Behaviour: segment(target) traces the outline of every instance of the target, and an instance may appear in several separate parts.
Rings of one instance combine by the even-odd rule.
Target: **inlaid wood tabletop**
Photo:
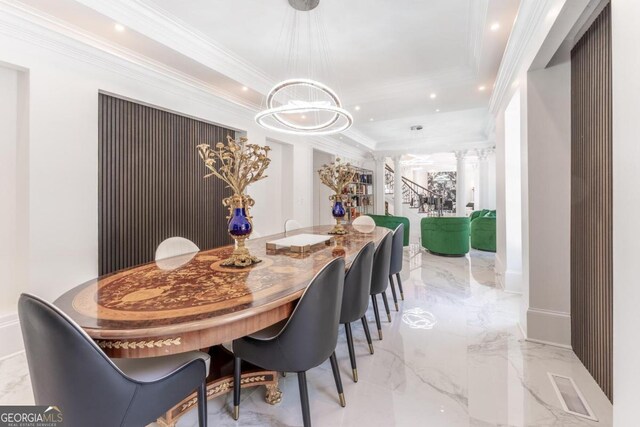
[[[244,336],[283,320],[289,316],[297,300],[316,273],[333,258],[343,256],[348,266],[362,247],[371,240],[377,245],[390,230],[378,227],[361,232],[348,225],[349,234],[336,237],[330,245],[321,244],[305,254],[291,253],[288,249],[266,250],[266,242],[284,237],[284,233],[248,241],[246,246],[263,262],[245,269],[224,267],[219,264],[231,254],[234,246],[227,246],[150,263],[117,272],[91,280],[65,293],[55,303],[84,329],[112,357],[145,357],[182,352],[212,346]],[[298,234],[326,234],[333,226],[316,226],[288,232],[286,236]]]

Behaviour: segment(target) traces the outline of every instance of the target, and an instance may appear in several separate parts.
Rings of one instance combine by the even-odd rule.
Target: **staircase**
[[[429,215],[434,215],[442,216],[442,209],[443,199],[442,195],[436,193],[403,176],[401,189],[402,193],[402,199],[403,205],[408,205],[409,208],[416,209],[418,213]],[[395,194],[394,170],[389,166],[385,164],[385,195]]]

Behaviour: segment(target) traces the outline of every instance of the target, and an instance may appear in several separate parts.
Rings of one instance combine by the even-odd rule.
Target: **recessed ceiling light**
[[[500,24],[498,22],[494,22],[490,27],[491,31],[496,31],[500,28]]]
[[[431,93],[430,96],[431,99],[435,99],[437,97],[436,93]]]
[[[355,108],[356,111],[358,111],[362,108],[358,105],[356,105]]]
[[[439,112],[440,112],[440,109],[437,109],[434,111]]]
[[[303,119],[306,119],[306,115],[301,115],[302,120]]]
[[[478,87],[479,92],[480,91],[483,91],[487,88],[483,85],[482,85]]]
[[[344,137],[340,136],[339,139],[342,140],[343,138]]]
[[[125,30],[125,29],[124,25],[117,23],[114,25],[114,29],[118,32],[124,32]]]
[[[248,91],[249,88],[245,86],[243,86],[242,89],[242,91],[246,91],[244,92]]]
[[[369,121],[374,121],[374,119],[372,118],[370,118]]]

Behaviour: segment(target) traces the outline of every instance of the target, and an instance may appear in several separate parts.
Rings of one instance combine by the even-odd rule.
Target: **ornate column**
[[[456,216],[466,216],[466,206],[467,202],[466,187],[466,182],[465,159],[467,154],[467,150],[463,150],[455,152],[457,163],[456,197]]]
[[[374,214],[381,215],[385,215],[385,166],[386,156],[375,156],[374,159],[375,164],[374,169]]]
[[[478,203],[475,207],[476,210],[483,209],[487,207],[489,184],[489,178],[488,163],[487,158],[489,153],[489,149],[480,149],[475,151],[477,151],[479,172],[478,193]]]
[[[402,216],[402,177],[401,164],[400,162],[401,156],[398,155],[393,157],[394,165],[394,215],[398,216]]]

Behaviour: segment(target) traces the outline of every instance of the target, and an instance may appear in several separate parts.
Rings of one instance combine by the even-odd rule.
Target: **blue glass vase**
[[[345,216],[346,212],[341,201],[335,201],[333,206],[332,213],[333,217],[337,219],[341,219]]]
[[[228,225],[228,231],[231,236],[236,237],[247,236],[251,234],[252,230],[252,226],[250,222],[247,217],[245,208],[239,208],[237,207],[233,209],[233,214],[229,220]]]
[[[331,200],[333,200],[332,215],[336,219],[336,224],[329,234],[336,234],[340,235],[347,234],[347,230],[343,226],[341,222],[342,218],[344,218],[346,214],[346,211],[343,205],[341,195],[332,196]]]

